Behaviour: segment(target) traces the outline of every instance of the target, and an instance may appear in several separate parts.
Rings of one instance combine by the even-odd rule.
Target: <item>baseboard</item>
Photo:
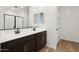
[[[65,37],[61,37],[60,39],[66,40],[74,42],[79,43],[79,41],[77,41],[73,39]]]

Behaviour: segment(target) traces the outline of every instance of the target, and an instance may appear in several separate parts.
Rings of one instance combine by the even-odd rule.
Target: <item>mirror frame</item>
[[[23,29],[24,21],[24,17],[21,16],[17,16],[8,14],[4,14],[4,26],[3,24],[4,28],[4,29],[0,29],[1,30],[11,30],[16,29],[16,17],[18,17],[22,18],[22,28],[19,29]],[[12,29],[5,29],[5,19],[5,15],[14,16],[14,28]]]

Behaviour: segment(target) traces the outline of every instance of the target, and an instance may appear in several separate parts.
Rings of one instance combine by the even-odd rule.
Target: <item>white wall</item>
[[[26,6],[24,9],[24,27],[30,26],[29,25],[29,7]]]
[[[61,18],[62,24],[61,22],[62,26],[61,24],[62,33],[61,38],[65,38],[69,40],[79,42],[79,7],[77,6],[64,6],[66,7],[63,6],[61,10],[61,15],[62,13]]]
[[[56,18],[57,7],[53,6],[49,7],[51,6],[46,7],[48,6],[32,6],[34,7],[30,7],[29,12],[29,22],[30,26],[33,26],[34,24],[34,13],[38,13],[43,12],[44,14],[44,22],[45,20],[44,25],[46,26],[47,30],[47,46],[51,47],[52,48],[56,48],[57,41],[58,41],[57,37],[56,26],[56,22],[57,16]]]
[[[29,14],[29,10],[28,7],[24,7],[24,9],[18,8],[14,10],[12,10],[12,6],[0,6],[0,29],[3,29],[4,27],[4,14],[8,14],[17,16],[21,16],[24,17],[24,27],[27,27],[28,25]]]

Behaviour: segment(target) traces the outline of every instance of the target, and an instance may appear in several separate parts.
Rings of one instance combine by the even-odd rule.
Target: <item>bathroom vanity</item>
[[[29,31],[32,29],[28,29],[28,31],[26,30],[24,30],[24,34],[22,33],[19,34],[15,34],[15,36],[7,37],[11,39],[7,39],[7,41],[3,40],[5,41],[1,42],[0,41],[1,45],[1,52],[36,52],[41,50],[46,44],[46,39],[47,33],[46,29],[41,28],[37,28],[36,31],[31,30],[33,31]],[[2,38],[5,39],[7,38]],[[21,30],[21,32],[22,32],[22,31]],[[24,35],[25,34],[27,35]],[[5,36],[4,35],[4,37],[5,37]]]

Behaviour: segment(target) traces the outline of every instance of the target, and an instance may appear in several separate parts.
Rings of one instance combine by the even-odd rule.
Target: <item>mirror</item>
[[[34,23],[39,25],[40,24],[44,24],[44,14],[42,13],[37,13],[39,14],[34,14]]]
[[[4,14],[4,29],[14,29],[14,16],[12,15]]]
[[[5,30],[12,29],[21,28],[19,29],[23,28],[23,17],[19,16],[10,15],[8,14],[4,14],[4,28]]]
[[[16,28],[23,28],[23,17],[17,17],[16,15]]]

